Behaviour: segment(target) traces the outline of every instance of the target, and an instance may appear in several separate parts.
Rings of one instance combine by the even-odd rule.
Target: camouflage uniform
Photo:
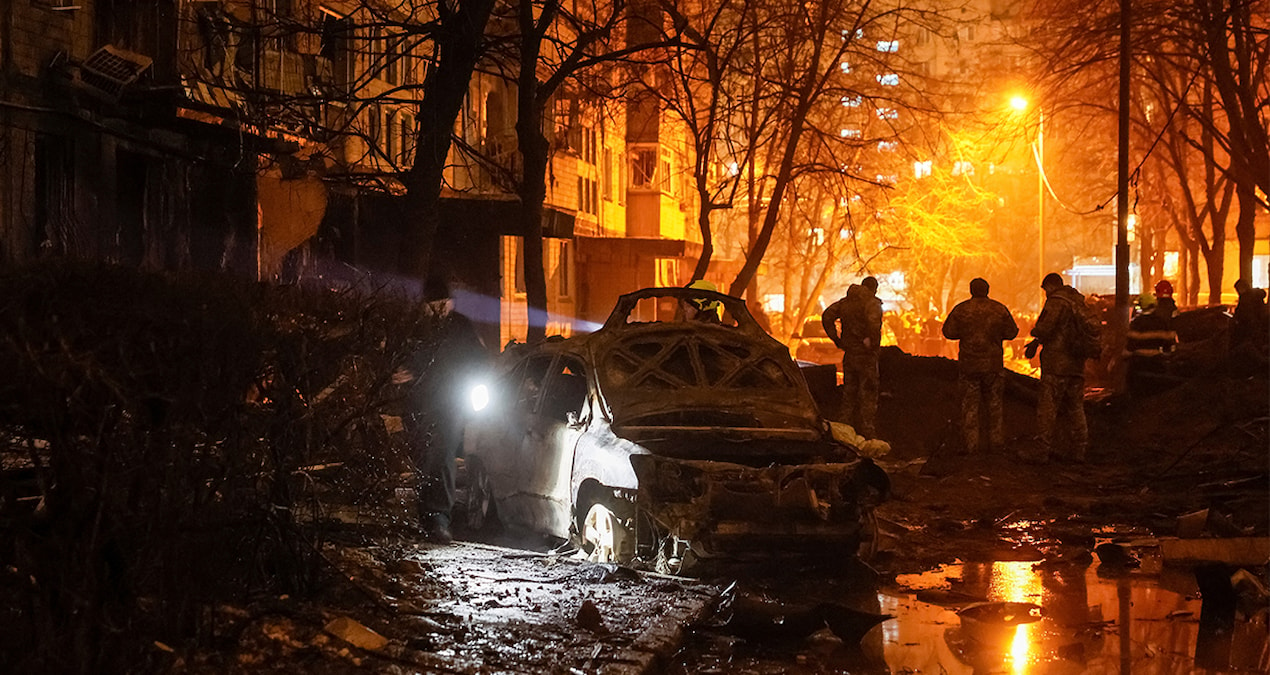
[[[1077,307],[1085,303],[1084,296],[1070,286],[1066,285],[1049,293],[1041,313],[1031,334],[1041,342],[1041,390],[1038,405],[1038,430],[1040,438],[1040,452],[1047,456],[1053,454],[1055,435],[1065,429],[1072,442],[1071,458],[1083,460],[1087,449],[1088,435],[1083,405],[1085,358],[1076,354],[1074,349],[1079,337],[1077,333],[1079,318]]]
[[[822,323],[828,336],[843,350],[843,391],[841,419],[855,427],[857,432],[868,439],[876,436],[875,424],[879,386],[878,359],[880,348],[882,317],[882,305],[871,290],[864,286],[853,284],[844,297],[831,305],[822,313]],[[841,331],[837,329],[840,321]]]
[[[977,452],[980,446],[980,405],[983,400],[987,408],[990,448],[999,451],[1004,447],[1003,398],[1004,376],[1002,343],[1017,336],[1018,328],[1009,310],[1001,303],[984,296],[972,298],[956,305],[947,318],[942,329],[945,338],[959,341],[958,362],[958,378],[962,401],[962,430],[966,451]]]

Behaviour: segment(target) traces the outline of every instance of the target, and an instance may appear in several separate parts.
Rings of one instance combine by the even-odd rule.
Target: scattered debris
[[[894,617],[890,615],[861,611],[836,603],[803,604],[774,601],[764,597],[741,593],[726,599],[720,606],[727,616],[724,628],[732,634],[752,640],[790,640],[803,639],[827,627],[844,644],[855,645],[875,626]]]
[[[1094,552],[1098,557],[1101,566],[1111,568],[1135,568],[1140,567],[1141,563],[1135,555],[1126,547],[1118,543],[1106,542],[1095,547]]]
[[[389,643],[388,639],[353,619],[346,616],[341,616],[330,621],[324,627],[325,632],[356,647],[370,651],[378,651],[382,649]]]
[[[1012,633],[1018,625],[1036,622],[1041,619],[1041,606],[1032,603],[1018,602],[985,602],[970,605],[957,611],[963,631],[973,640],[980,642],[994,642]]]
[[[602,616],[597,607],[592,600],[588,599],[581,604],[575,617],[575,621],[580,627],[593,633],[604,634],[608,632],[604,624]]]
[[[1263,565],[1270,561],[1270,537],[1235,537],[1222,539],[1210,538],[1188,539],[1160,538],[1160,544],[1165,564],[1181,564],[1199,562],[1214,562],[1240,566],[1247,565]]]

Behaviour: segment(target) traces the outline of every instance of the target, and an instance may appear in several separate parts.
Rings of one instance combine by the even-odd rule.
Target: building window
[[[956,176],[963,175],[974,175],[974,167],[972,163],[968,161],[958,161],[953,164],[952,175]]]
[[[630,157],[631,168],[630,172],[631,186],[638,188],[654,188],[658,163],[658,151],[654,148],[632,150]]]
[[[386,144],[385,153],[389,161],[394,162],[398,161],[399,157],[399,138],[398,115],[390,112],[386,115]]]
[[[899,46],[899,40],[879,40],[876,44],[877,51],[887,53],[894,53],[898,52]]]
[[[598,214],[598,183],[596,180],[579,176],[578,179],[578,211],[584,213],[594,215]]]
[[[853,96],[845,96],[841,98],[841,102],[844,107],[858,107],[862,105],[863,98],[859,95],[855,95]]]
[[[367,107],[366,113],[368,117],[368,137],[367,142],[373,148],[377,148],[381,139],[382,112],[379,104],[372,104]]]
[[[844,128],[840,130],[840,134],[841,138],[858,139],[862,138],[862,130],[857,128]]]
[[[384,78],[389,84],[396,85],[401,84],[402,62],[400,56],[401,38],[391,37],[386,38],[384,42],[385,48]]]
[[[624,205],[625,201],[628,171],[625,153],[618,153],[616,165],[618,173],[618,178],[615,183],[618,203]]]
[[[922,178],[930,176],[932,171],[932,160],[927,160],[925,161],[920,161],[914,162],[914,174],[915,178]]]
[[[601,167],[602,179],[603,198],[607,201],[613,201],[613,154],[611,148],[605,147],[602,154],[603,158],[603,163]]]
[[[562,298],[566,298],[571,297],[571,283],[572,279],[571,270],[572,260],[570,242],[566,241],[560,241],[558,251],[557,271],[558,287],[558,295]]]
[[[513,285],[514,293],[518,295],[523,295],[527,292],[525,280],[524,241],[518,237],[509,238],[515,250],[514,263],[514,278]]]
[[[899,75],[895,73],[886,73],[877,75],[876,78],[879,84],[883,86],[897,86],[899,83]]]
[[[412,163],[415,146],[415,118],[411,114],[402,113],[399,115],[400,121],[400,132],[399,136],[400,150],[400,161],[403,166],[408,166]]]
[[[897,148],[899,144],[895,141],[888,141],[884,140],[878,142],[877,149],[880,152],[894,152]]]
[[[893,120],[898,119],[898,112],[895,108],[883,107],[884,108],[879,108],[875,111],[878,118],[886,120]]]

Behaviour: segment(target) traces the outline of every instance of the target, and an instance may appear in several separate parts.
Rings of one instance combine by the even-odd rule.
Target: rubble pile
[[[943,450],[955,450],[959,445],[960,395],[958,389],[956,360],[940,357],[912,356],[893,346],[882,348],[879,364],[880,376],[880,398],[878,410],[879,437],[891,443],[893,459],[912,459],[931,456]],[[1037,380],[1007,370],[1004,397],[1005,434],[1007,439],[1024,439],[1035,435],[1035,403],[1039,389]]]

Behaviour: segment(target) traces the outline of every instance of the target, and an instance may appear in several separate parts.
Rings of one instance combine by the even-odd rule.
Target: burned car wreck
[[[498,377],[481,390],[479,410],[469,422],[464,445],[468,487],[466,526],[479,530],[495,518],[505,525],[578,541],[594,561],[642,562],[663,571],[677,572],[701,558],[781,552],[853,553],[868,540],[873,508],[888,496],[889,482],[884,472],[852,445],[837,438],[831,425],[820,416],[804,381],[785,346],[765,333],[737,298],[698,289],[659,288],[623,295],[603,327],[592,334],[511,347],[505,352]],[[678,308],[701,299],[721,303],[720,320],[687,320]]]

